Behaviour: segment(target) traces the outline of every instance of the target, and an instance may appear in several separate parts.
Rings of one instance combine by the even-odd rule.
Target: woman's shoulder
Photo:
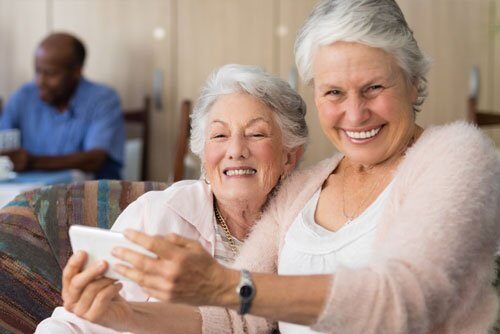
[[[185,180],[174,183],[164,190],[158,191],[149,191],[138,198],[136,205],[143,207],[146,211],[169,210],[184,218],[191,217],[197,212],[204,211],[200,214],[204,214],[207,208],[211,207],[212,199],[212,193],[208,184],[201,180]]]
[[[328,176],[336,167],[344,155],[338,153],[330,157],[311,166],[303,168],[299,168],[283,181],[274,200],[274,202],[278,208],[289,208],[293,205],[297,205],[299,206],[306,202],[323,183]]]
[[[425,130],[415,146],[421,150],[425,150],[428,154],[432,154],[436,156],[440,156],[444,153],[445,158],[447,156],[459,155],[465,157],[481,154],[495,156],[494,144],[476,125],[462,121],[455,122],[438,126],[432,126]]]
[[[429,168],[441,167],[446,169],[450,172],[458,172],[468,170],[472,173],[498,173],[499,166],[500,161],[496,152],[493,142],[480,130],[475,125],[462,121],[458,121],[444,125],[430,127],[424,131],[419,140],[407,152],[406,164],[409,169],[422,170]]]
[[[284,188],[292,188],[302,186],[309,183],[314,182],[323,182],[325,177],[327,177],[337,165],[339,163],[343,156],[341,153],[337,153],[332,156],[321,161],[313,165],[299,168],[290,175],[285,181],[283,185]]]

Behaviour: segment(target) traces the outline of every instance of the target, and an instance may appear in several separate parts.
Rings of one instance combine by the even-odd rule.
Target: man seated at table
[[[0,153],[10,157],[13,162],[15,171],[77,169],[94,174],[96,178],[119,179],[123,162],[125,135],[123,118],[119,97],[113,89],[90,81],[83,77],[82,71],[86,53],[83,43],[74,36],[64,33],[54,33],[45,38],[35,50],[35,80],[24,85],[12,95],[2,112],[0,123],[0,129],[18,128],[21,133],[21,149]]]

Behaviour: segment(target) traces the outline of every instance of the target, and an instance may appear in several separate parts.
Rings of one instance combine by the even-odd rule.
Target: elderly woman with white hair
[[[203,333],[254,333],[271,331],[273,320],[278,322],[281,334],[298,333],[438,333],[443,334],[488,333],[498,313],[498,299],[492,285],[494,274],[494,255],[500,232],[500,168],[491,142],[475,126],[460,122],[423,129],[416,124],[416,115],[426,96],[426,73],[430,63],[420,50],[395,0],[327,0],[318,4],[299,34],[295,47],[297,65],[303,79],[312,84],[322,131],[340,152],[328,160],[288,178],[243,246],[232,270],[220,265],[194,241],[172,235],[169,243],[160,243],[158,238],[131,231],[125,233],[129,239],[155,252],[159,259],[151,259],[129,250],[118,249],[116,255],[134,267],[117,266],[120,273],[138,282],[154,296],[164,301],[196,305],[212,305],[201,307]],[[154,268],[161,264],[171,269],[166,275]]]
[[[164,191],[149,192],[127,207],[114,224],[111,230],[120,231],[128,228],[160,236],[173,233],[198,241],[203,250],[217,261],[225,265],[232,263],[253,225],[257,221],[282,180],[294,169],[303,151],[308,132],[305,121],[306,107],[304,101],[287,83],[252,66],[227,65],[214,72],[205,85],[192,113],[191,150],[200,157],[202,164],[202,180],[177,182]],[[148,289],[143,290],[127,281],[120,282],[101,276],[107,268],[107,263],[96,263],[83,270],[87,255],[82,252],[73,255],[64,269],[62,295],[65,305],[56,309],[52,317],[41,322],[36,333],[113,333],[117,329],[131,328],[130,324],[134,311],[142,315],[155,311],[159,303],[149,303],[144,307],[140,302],[155,300],[148,295]],[[161,319],[174,326],[177,319],[184,319],[179,328],[185,328],[190,324],[184,320],[200,318],[198,312],[189,308],[173,307]],[[152,333],[162,322],[154,321],[140,327],[142,331]]]

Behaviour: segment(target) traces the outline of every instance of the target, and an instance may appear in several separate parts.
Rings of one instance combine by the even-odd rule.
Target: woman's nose
[[[362,97],[358,96],[350,96],[345,100],[343,104],[344,112],[344,118],[349,121],[353,125],[359,125],[363,124],[367,120],[368,120],[370,116],[370,112],[366,105],[366,101]]]
[[[228,159],[229,158],[234,160],[245,159],[249,157],[249,150],[247,144],[245,140],[242,136],[234,136],[232,137],[231,137],[227,152]]]

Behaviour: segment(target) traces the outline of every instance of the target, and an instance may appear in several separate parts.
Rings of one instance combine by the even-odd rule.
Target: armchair
[[[0,209],[0,333],[32,333],[40,321],[50,316],[54,308],[63,304],[60,295],[62,286],[61,281],[62,271],[71,253],[68,233],[69,225],[78,224],[110,228],[117,217],[131,202],[147,191],[165,189],[167,184],[152,182],[134,182],[101,180],[50,186],[37,189],[20,194],[4,208]]]

